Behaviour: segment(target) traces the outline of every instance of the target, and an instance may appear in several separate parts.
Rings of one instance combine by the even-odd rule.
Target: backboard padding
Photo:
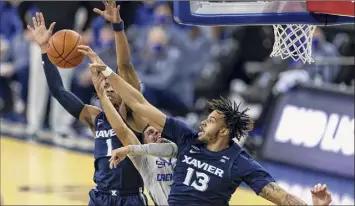
[[[329,25],[345,24],[354,23],[354,18],[350,17],[339,16],[326,14],[316,14],[305,11],[271,12],[273,11],[268,12],[258,13],[257,12],[251,13],[242,12],[236,11],[221,13],[212,12],[208,13],[192,13],[197,8],[192,8],[190,1],[174,1],[174,17],[177,22],[190,25],[260,25],[287,24],[307,24],[324,26]],[[246,4],[258,3],[256,2],[243,2],[233,2],[237,6],[241,5],[240,3]],[[218,3],[213,4],[212,1],[212,6],[218,10]]]

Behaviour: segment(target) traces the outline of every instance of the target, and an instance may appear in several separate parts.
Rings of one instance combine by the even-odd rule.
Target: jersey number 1
[[[111,156],[112,152],[112,140],[111,139],[107,139],[106,141],[107,147],[107,156]]]
[[[205,192],[208,187],[208,183],[210,180],[209,176],[204,173],[195,171],[194,169],[189,167],[187,170],[187,173],[184,181],[183,184],[194,187],[197,190],[203,192],[204,190]],[[191,180],[194,173],[196,174],[196,176],[197,180],[196,180],[191,183]]]

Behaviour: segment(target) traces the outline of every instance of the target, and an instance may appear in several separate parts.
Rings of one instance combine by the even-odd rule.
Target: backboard
[[[264,25],[287,24],[304,24],[322,26],[344,24],[354,24],[354,1],[267,1],[252,1],[240,0],[238,1],[174,1],[174,14],[175,20],[179,23],[193,25]]]

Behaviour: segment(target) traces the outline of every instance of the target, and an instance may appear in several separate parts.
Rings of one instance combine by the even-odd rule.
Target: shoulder
[[[176,130],[180,133],[181,132],[180,136],[181,135],[186,136],[186,135],[193,136],[197,136],[198,132],[195,130],[191,128],[183,121],[177,118],[172,117],[168,116],[166,116],[166,121],[164,127],[163,132],[167,130]]]
[[[90,125],[94,125],[96,121],[96,120],[102,113],[102,112],[98,107],[90,105],[85,105],[81,112],[80,113],[79,119],[89,124]]]
[[[235,143],[232,147],[232,151],[230,151],[236,155],[232,157],[231,167],[232,171],[240,171],[237,173],[242,173],[246,172],[252,168],[260,166],[248,152]]]

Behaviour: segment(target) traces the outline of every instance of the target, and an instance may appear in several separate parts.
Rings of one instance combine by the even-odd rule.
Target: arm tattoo
[[[264,187],[259,195],[260,196],[278,205],[307,205],[304,201],[297,197],[293,195],[288,193],[274,182],[271,182]]]

